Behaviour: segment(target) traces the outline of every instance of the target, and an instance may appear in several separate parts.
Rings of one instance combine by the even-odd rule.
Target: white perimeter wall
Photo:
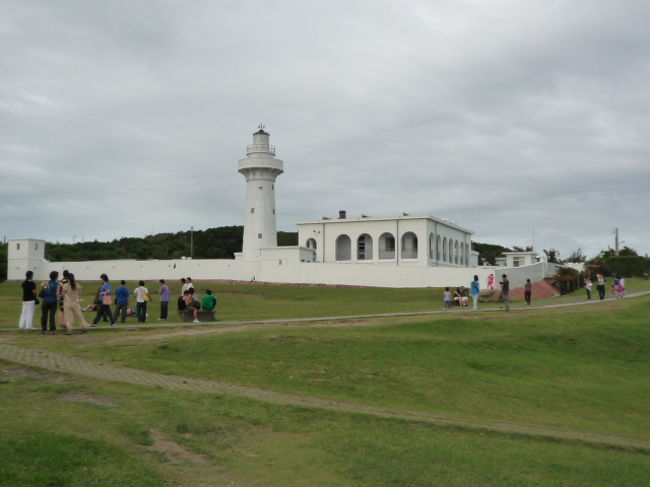
[[[497,267],[476,268],[426,267],[370,265],[343,263],[312,263],[299,261],[300,249],[295,247],[293,251],[285,251],[276,258],[254,261],[222,259],[198,260],[126,260],[52,263],[44,260],[35,274],[36,280],[45,280],[51,270],[62,271],[67,268],[79,280],[99,280],[99,274],[106,273],[112,281],[127,280],[140,280],[151,281],[161,279],[173,280],[188,276],[200,280],[233,280],[293,283],[390,287],[436,287],[469,285],[476,273],[483,285],[490,273],[495,273],[499,283],[502,273],[508,274],[512,287],[522,287],[527,278],[534,282],[544,279],[546,271],[546,263],[540,263],[529,266],[515,268]],[[24,279],[24,270],[22,274],[14,275],[13,279]]]

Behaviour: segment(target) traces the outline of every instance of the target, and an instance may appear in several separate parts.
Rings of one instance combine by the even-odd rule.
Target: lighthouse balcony
[[[250,170],[258,169],[263,170],[270,170],[275,173],[279,174],[283,172],[283,161],[273,158],[256,158],[254,157],[243,159],[239,161],[239,172],[247,172]]]
[[[275,146],[267,144],[252,144],[247,146],[247,155],[250,155],[252,153],[262,153],[275,155]]]

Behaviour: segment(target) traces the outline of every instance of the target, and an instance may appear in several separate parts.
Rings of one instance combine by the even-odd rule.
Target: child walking
[[[452,304],[452,295],[449,287],[446,287],[444,293],[443,291],[443,295],[444,309],[446,310],[451,308]]]

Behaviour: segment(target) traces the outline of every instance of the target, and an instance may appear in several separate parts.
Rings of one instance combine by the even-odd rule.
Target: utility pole
[[[619,230],[617,226],[615,229],[615,255],[618,256],[619,254]]]
[[[193,260],[193,226],[191,226],[190,237],[190,256]]]

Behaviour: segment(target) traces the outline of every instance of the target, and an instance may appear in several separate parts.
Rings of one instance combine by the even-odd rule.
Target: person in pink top
[[[494,289],[494,286],[495,278],[494,274],[490,274],[487,279],[487,288],[490,289]]]

